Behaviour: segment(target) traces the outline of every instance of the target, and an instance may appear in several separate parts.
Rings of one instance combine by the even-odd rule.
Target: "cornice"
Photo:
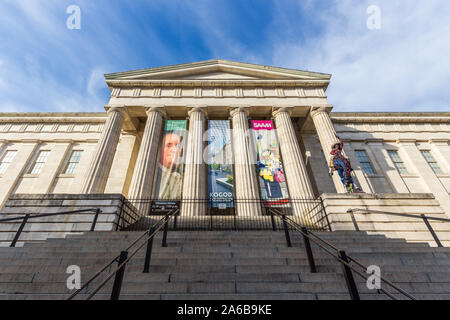
[[[428,140],[428,143],[433,144],[437,144],[437,145],[441,144],[445,144],[444,145],[449,143],[450,141],[450,139],[442,139],[436,138],[432,138]]]
[[[261,80],[257,79],[227,80],[152,80],[130,80],[107,80],[107,83],[110,88],[115,87],[253,87],[257,86],[262,87],[323,87],[326,89],[329,83],[329,80]]]
[[[0,123],[102,123],[106,121],[107,117],[106,112],[102,113],[63,113],[57,112],[53,113],[49,112],[41,113],[29,112],[31,113],[0,113]]]
[[[336,123],[405,123],[450,123],[450,113],[423,113],[419,114],[415,113],[380,113],[378,114],[374,113],[366,114],[362,113],[360,114],[356,113],[346,114],[337,114],[332,112],[330,115],[331,120]]]
[[[0,123],[103,123],[106,121],[106,117],[104,118],[78,118],[66,117],[62,118],[56,117],[44,117],[40,118],[28,117],[25,115],[21,117],[6,117],[4,118],[0,117]]]

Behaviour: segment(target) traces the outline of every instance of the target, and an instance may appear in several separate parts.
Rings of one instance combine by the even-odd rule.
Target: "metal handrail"
[[[419,216],[411,214],[403,213],[386,212],[382,211],[373,210],[356,208],[354,208],[346,210],[349,213],[358,211],[368,213],[383,214],[397,216],[407,217],[419,219],[423,219],[423,216],[427,218],[429,220],[433,220],[446,222],[450,222],[450,219],[444,218],[432,217],[422,214]]]
[[[148,230],[143,233],[138,237],[124,250],[121,252],[126,252],[130,249],[147,235],[148,235],[145,239],[125,260],[121,261],[119,259],[119,264],[114,271],[111,272],[104,280],[101,284],[96,287],[93,291],[85,300],[90,300],[97,292],[103,288],[105,284],[123,268],[134,256],[148,241],[153,239],[156,234],[160,231],[163,226],[166,228],[165,233],[167,230],[167,224],[171,217],[177,213],[180,209],[174,209],[157,222]],[[120,258],[121,254],[119,254],[114,257],[115,258],[103,267],[82,286],[69,296],[66,300],[72,300],[76,296],[93,281],[105,270]]]
[[[348,209],[347,211],[350,215],[354,226],[356,231],[360,231],[358,224],[354,215],[354,212],[360,212],[364,214],[370,214],[368,213],[379,214],[383,214],[388,215],[405,217],[417,219],[422,219],[437,245],[439,247],[443,247],[442,243],[441,243],[439,238],[433,228],[429,222],[429,220],[439,221],[444,222],[450,222],[450,219],[445,218],[431,217],[424,214],[420,214],[420,216],[411,214],[380,211],[374,210],[354,208],[352,209]]]
[[[19,227],[9,247],[14,247],[18,241],[22,233],[25,226],[29,219],[32,219],[45,217],[63,215],[80,213],[89,212],[95,212],[94,218],[91,225],[90,231],[94,231],[95,227],[97,223],[98,217],[101,212],[100,208],[90,208],[88,209],[84,209],[53,213],[41,214],[26,214],[22,216],[17,217],[0,219],[0,223],[5,222],[9,222],[13,221],[22,220],[22,222]]]
[[[51,213],[45,214],[38,214],[34,215],[28,214],[22,216],[11,218],[0,219],[0,222],[5,222],[17,220],[22,220],[25,218],[31,219],[32,218],[36,218],[50,216],[63,215],[68,214],[72,214],[86,212],[92,211],[96,211],[99,209],[93,208],[89,208],[91,209],[86,209],[70,211],[66,212]]]
[[[342,252],[341,250],[327,241],[310,231],[304,232],[298,224],[294,221],[284,215],[282,215],[275,210],[272,211],[280,218],[290,224],[293,229],[298,232],[304,237],[313,242],[319,247],[329,254],[333,257],[344,266],[348,267],[354,272],[367,281],[368,279],[364,274],[354,268],[351,264],[332,252],[329,248],[326,248],[323,244],[327,245],[334,250],[338,252]],[[416,298],[386,279],[380,276],[380,280],[410,299],[412,300],[416,300]],[[349,260],[354,262],[360,267],[365,270],[368,268],[356,260],[352,258],[347,256]],[[379,292],[383,292],[392,299],[395,300],[397,299],[390,293],[382,288],[377,291]],[[310,235],[314,235],[313,239]],[[287,241],[290,243],[290,240]]]

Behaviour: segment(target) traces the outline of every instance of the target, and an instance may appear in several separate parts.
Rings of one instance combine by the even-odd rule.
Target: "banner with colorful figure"
[[[210,120],[208,123],[208,143],[207,152],[208,174],[208,207],[223,209],[230,208],[234,206],[233,200],[234,196],[233,176],[232,167],[232,156],[230,126],[230,122],[227,120]]]
[[[285,203],[288,201],[288,191],[286,183],[285,174],[283,169],[278,141],[272,120],[252,120],[251,123],[257,156],[257,165],[261,191],[261,197],[267,205],[275,205]]]
[[[183,148],[185,140],[187,124],[187,120],[167,120],[165,124],[158,165],[157,167],[154,198],[164,200],[180,200],[181,196],[183,172]]]

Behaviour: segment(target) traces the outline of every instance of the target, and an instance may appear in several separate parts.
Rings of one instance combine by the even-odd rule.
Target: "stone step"
[[[280,270],[276,273],[259,272],[251,273],[237,273],[233,272],[217,273],[194,272],[186,273],[142,273],[142,270],[132,272],[126,267],[125,281],[140,282],[214,282],[221,281],[270,282],[274,281],[285,282],[324,282],[333,281],[335,282],[344,281],[344,277],[342,273],[310,273],[306,271],[294,273],[284,272],[286,270]],[[4,273],[0,274],[0,283],[10,282],[14,283],[47,282],[62,282],[66,281],[69,275],[64,272],[44,273]],[[405,272],[391,272],[387,273],[381,273],[383,277],[395,282],[450,282],[450,272],[440,272],[435,273],[417,272],[403,273]],[[95,274],[95,272],[86,272],[82,269],[82,283]],[[355,275],[356,280],[360,282],[366,281]],[[103,279],[107,273],[99,275],[99,279]]]
[[[215,232],[192,232],[170,231],[168,235],[168,247],[161,247],[161,232],[155,237],[149,274],[142,273],[144,261],[145,245],[126,267],[121,299],[152,299],[165,300],[177,298],[193,300],[216,298],[241,299],[245,297],[255,299],[290,299],[294,297],[301,299],[349,299],[342,267],[334,258],[312,243],[313,252],[319,273],[311,273],[305,251],[302,237],[291,231],[292,248],[287,247],[283,232],[260,231],[248,232],[219,231]],[[0,299],[6,298],[25,299],[48,297],[55,299],[66,299],[70,292],[66,286],[67,276],[66,267],[73,264],[81,267],[82,281],[86,281],[102,267],[139,236],[143,232],[103,232],[99,231],[76,235],[70,235],[65,239],[54,239],[26,244],[23,248],[0,248]],[[442,298],[450,294],[450,248],[430,248],[426,243],[408,243],[403,239],[390,239],[380,235],[369,235],[363,232],[318,232],[317,234],[339,248],[347,250],[347,254],[365,265],[379,265],[383,276],[411,294],[431,297]],[[355,275],[355,280],[360,291],[362,299],[390,299],[367,289],[364,278]],[[79,298],[85,297],[97,287],[116,266],[116,261],[86,288]],[[99,293],[96,299],[109,299],[113,282],[112,278]]]
[[[120,300],[211,300],[215,301],[232,300],[261,300],[266,301],[275,300],[350,300],[350,296],[346,293],[340,294],[320,294],[282,293],[278,294],[274,293],[270,294],[241,294],[237,293],[231,294],[147,294],[127,294],[121,293]],[[65,300],[70,295],[52,294],[22,294],[8,295],[0,294],[0,300]],[[450,300],[450,294],[416,294],[415,297],[419,300]],[[360,294],[361,300],[390,300],[390,298],[382,294]],[[110,300],[110,294],[97,294],[92,300]],[[75,299],[83,300],[87,298],[87,294],[81,294]],[[395,295],[397,299],[406,300],[406,298],[400,295]]]
[[[245,250],[224,250],[221,252],[204,252],[200,250],[185,251],[175,250],[177,251],[161,249],[162,250],[153,250],[152,254],[152,258],[161,259],[171,259],[175,258],[182,259],[194,258],[217,259],[244,258],[279,258],[306,259],[308,254],[303,250],[297,250],[293,249],[280,251],[271,251],[271,250],[246,252]],[[0,259],[24,259],[22,260],[45,258],[55,259],[55,257],[67,259],[79,259],[83,261],[92,259],[96,260],[103,259],[106,261],[118,256],[120,251],[114,251],[106,252],[102,251],[94,252],[73,252],[69,251],[59,252],[48,252],[42,250],[39,252],[20,252],[20,251],[5,253],[0,253]],[[411,253],[411,254],[395,252],[386,254],[356,253],[350,251],[346,253],[357,260],[364,259],[382,260],[388,258],[394,259],[399,258],[434,259],[432,258],[446,259],[450,259],[450,253]],[[322,250],[318,252],[313,252],[314,258],[320,260],[328,259],[332,260],[332,256]],[[133,258],[143,258],[146,253],[142,248]]]

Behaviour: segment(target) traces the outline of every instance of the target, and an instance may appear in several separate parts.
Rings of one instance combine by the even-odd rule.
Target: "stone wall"
[[[420,216],[422,214],[432,217],[445,218],[449,218],[439,203],[432,194],[422,193],[415,194],[322,194],[323,201],[333,231],[344,230],[355,230],[356,228],[351,216],[347,211],[350,209],[362,209],[415,215]],[[433,246],[437,246],[431,234],[428,230],[423,220],[404,216],[397,216],[375,213],[367,213],[355,212],[354,215],[357,226],[360,231],[367,231],[368,233],[381,234],[391,238],[404,238],[408,241],[415,242],[427,242]],[[429,221],[444,246],[450,245],[450,222]]]
[[[88,195],[70,194],[19,194],[10,196],[0,214],[0,219],[12,218],[28,214],[39,214],[64,212],[87,209],[94,209],[99,208],[101,212],[98,218],[95,228],[96,231],[114,231],[117,227],[122,228],[138,219],[133,206],[129,204],[123,196],[119,194],[92,194]],[[63,238],[69,234],[77,234],[90,230],[95,214],[94,212],[88,212],[29,219],[25,226],[18,242],[17,246],[22,245],[24,241],[29,241],[44,240],[48,238]],[[11,222],[4,222],[0,223],[0,246],[9,246],[17,231],[18,230],[22,220]]]

